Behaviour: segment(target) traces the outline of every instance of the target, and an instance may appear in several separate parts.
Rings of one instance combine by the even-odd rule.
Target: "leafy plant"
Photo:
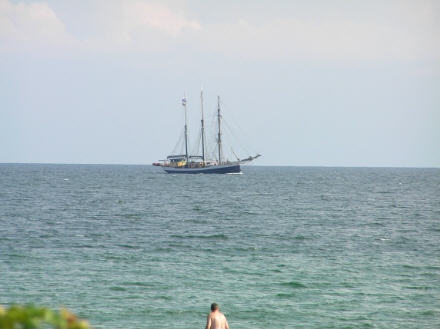
[[[13,305],[8,308],[4,308],[0,305],[0,329],[45,329],[49,328],[58,329],[92,329],[88,322],[88,321],[81,319],[66,309],[61,309],[58,311],[54,311],[47,308],[30,305],[23,306],[19,305]]]

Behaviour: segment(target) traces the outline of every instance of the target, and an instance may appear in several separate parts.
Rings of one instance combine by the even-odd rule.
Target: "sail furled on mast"
[[[220,164],[222,163],[222,159],[223,151],[222,153],[221,128],[221,119],[220,100],[220,96],[218,96],[217,118],[218,120],[218,135],[217,139],[218,151],[218,163]]]
[[[182,104],[184,108],[185,114],[185,124],[184,128],[185,132],[185,154],[187,164],[189,162],[188,145],[188,137],[187,118],[187,99],[185,94],[184,97],[182,99]]]
[[[204,121],[204,117],[203,98],[203,91],[202,89],[200,94],[201,104],[201,133],[202,151],[202,161],[205,162],[205,136]]]

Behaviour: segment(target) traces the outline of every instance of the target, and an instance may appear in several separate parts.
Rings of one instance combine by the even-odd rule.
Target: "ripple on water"
[[[184,239],[184,240],[189,239],[193,239],[212,240],[228,240],[229,238],[224,234],[218,234],[198,235],[194,235],[188,234],[190,235],[171,235],[171,237],[178,239]]]
[[[291,281],[287,282],[283,282],[279,283],[279,285],[286,287],[298,289],[305,288],[307,288],[308,287],[304,284],[300,282],[294,281]]]

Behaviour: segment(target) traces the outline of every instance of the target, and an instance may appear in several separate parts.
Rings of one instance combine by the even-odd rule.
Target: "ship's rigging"
[[[222,103],[219,95],[217,98],[216,110],[215,115],[211,117],[211,126],[215,123],[215,129],[208,129],[208,139],[206,132],[206,126],[204,110],[204,95],[202,90],[200,96],[200,107],[201,113],[200,128],[195,140],[191,143],[189,139],[188,120],[187,97],[182,97],[182,105],[184,109],[184,116],[185,122],[182,133],[171,154],[166,159],[154,164],[162,167],[166,172],[181,173],[227,173],[240,171],[240,164],[247,163],[261,156],[258,154],[242,159],[241,160],[234,149],[230,146],[230,153],[225,147],[224,131],[227,131],[227,136],[236,136],[231,127],[224,119],[222,113]]]

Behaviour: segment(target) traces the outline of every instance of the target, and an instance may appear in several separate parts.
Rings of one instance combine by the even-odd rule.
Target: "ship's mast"
[[[218,120],[218,137],[217,141],[218,145],[218,153],[219,165],[220,165],[222,161],[221,157],[222,153],[222,149],[221,134],[221,119],[220,100],[220,96],[218,96],[218,116],[217,114]]]
[[[185,114],[185,124],[184,128],[185,138],[185,154],[187,166],[188,166],[189,161],[188,152],[188,140],[187,123],[187,106],[186,108],[187,99],[185,95],[184,96],[182,99],[182,104],[184,108]]]
[[[201,131],[202,149],[202,158],[203,164],[205,161],[205,138],[204,123],[204,119],[203,100],[203,90],[201,90],[200,99],[201,97]]]

